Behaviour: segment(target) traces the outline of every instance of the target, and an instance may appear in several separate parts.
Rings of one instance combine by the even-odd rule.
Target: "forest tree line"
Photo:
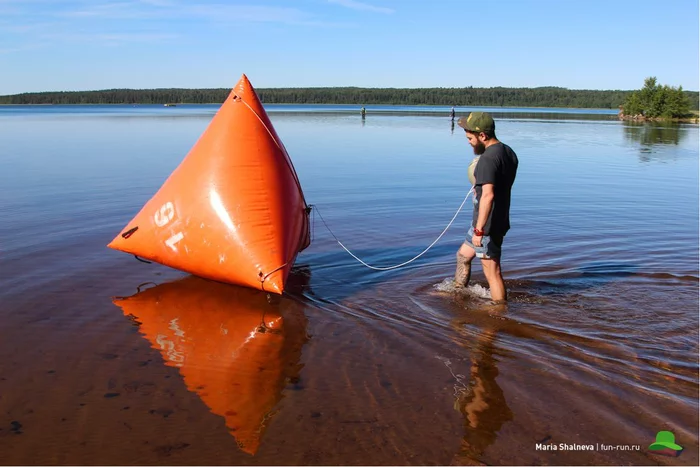
[[[270,104],[290,104],[423,105],[521,107],[594,108],[618,109],[635,91],[613,90],[573,90],[557,87],[521,88],[505,88],[501,87],[487,88],[387,88],[328,87],[324,88],[261,88],[256,90],[262,102]],[[196,104],[223,103],[231,89],[220,88],[216,89],[118,89],[90,91],[44,92],[0,96],[0,104],[144,104],[189,103]],[[692,109],[698,109],[698,91],[683,91]]]

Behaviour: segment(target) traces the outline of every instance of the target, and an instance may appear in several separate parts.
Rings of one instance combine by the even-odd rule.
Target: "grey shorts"
[[[475,250],[477,257],[485,259],[500,259],[504,236],[498,235],[482,236],[482,247],[477,247],[472,244],[472,238],[474,234],[474,230],[471,226],[464,243]]]

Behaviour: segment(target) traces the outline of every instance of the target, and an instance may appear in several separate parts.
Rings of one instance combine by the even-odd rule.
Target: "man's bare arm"
[[[475,227],[479,230],[483,230],[493,206],[494,196],[494,184],[483,184],[482,187],[482,192],[481,197],[479,201],[479,210],[477,222]]]

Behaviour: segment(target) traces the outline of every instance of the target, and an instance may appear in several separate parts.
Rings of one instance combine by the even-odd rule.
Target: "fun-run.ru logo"
[[[540,451],[642,451],[642,445],[616,444],[608,444],[602,443],[588,444],[566,443],[556,443],[546,442],[551,439],[551,435],[535,445],[535,450]],[[676,443],[675,436],[671,431],[659,431],[656,436],[656,441],[647,448],[655,453],[668,456],[677,457],[684,448]]]
[[[659,454],[674,456],[678,456],[683,449],[684,448],[676,443],[674,432],[666,431],[659,431],[656,436],[656,441],[649,446],[648,449]]]
[[[641,445],[619,445],[599,443],[591,444],[571,444],[567,443],[551,444],[536,443],[535,448],[536,450],[549,451],[641,451]]]

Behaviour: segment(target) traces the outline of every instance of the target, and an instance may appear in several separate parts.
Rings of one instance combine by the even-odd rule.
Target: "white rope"
[[[419,254],[411,259],[398,265],[387,267],[376,267],[368,264],[351,252],[335,235],[328,226],[319,211],[321,219],[328,230],[342,248],[355,259],[362,264],[367,267],[374,270],[383,271],[395,269],[409,264],[419,258],[433,247],[447,231],[458,215],[472,192],[475,189],[472,187],[467,194],[456,212],[449,223],[438,237],[424,250]]]

